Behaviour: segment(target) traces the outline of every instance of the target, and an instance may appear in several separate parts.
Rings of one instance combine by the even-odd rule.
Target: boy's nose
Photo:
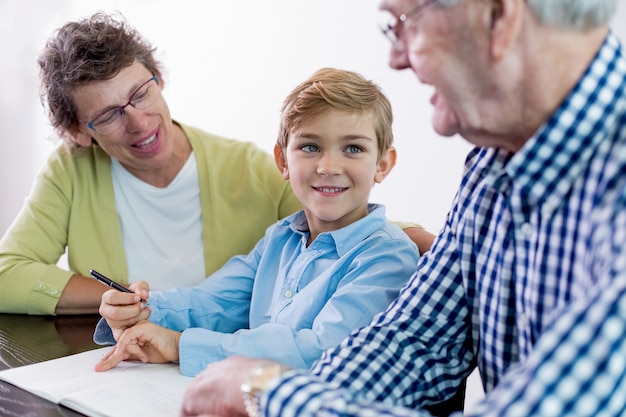
[[[322,156],[319,161],[317,166],[317,170],[318,174],[323,175],[336,175],[341,173],[341,165],[338,157],[331,153],[327,153]]]

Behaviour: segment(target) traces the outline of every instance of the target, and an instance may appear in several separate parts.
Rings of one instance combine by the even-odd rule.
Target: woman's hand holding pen
[[[179,340],[182,333],[167,329],[147,321],[141,321],[135,325],[124,330],[119,338],[115,347],[108,353],[95,366],[96,371],[106,371],[113,368],[120,362],[126,360],[139,360],[145,363],[161,363],[174,362],[179,360]]]
[[[130,288],[133,292],[129,293],[123,292],[113,289],[105,292],[102,296],[101,304],[99,310],[100,315],[106,320],[113,333],[115,340],[119,341],[122,334],[126,329],[133,326],[141,321],[148,319],[150,315],[150,310],[145,303],[149,296],[149,284],[143,281],[131,284]]]

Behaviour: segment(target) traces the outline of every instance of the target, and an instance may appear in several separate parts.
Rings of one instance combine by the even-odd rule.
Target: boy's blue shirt
[[[336,345],[354,330],[368,324],[377,313],[385,310],[414,272],[419,256],[418,248],[398,226],[387,222],[384,205],[369,204],[367,216],[343,228],[320,234],[307,248],[308,226],[304,212],[300,211],[269,227],[265,235],[249,254],[234,257],[221,268],[196,287],[150,293],[151,321],[164,327],[183,332],[179,343],[181,372],[186,375],[196,375],[210,363],[235,355],[273,359],[292,367],[307,368],[328,348]],[[101,320],[94,336],[96,343],[115,343],[105,322]]]

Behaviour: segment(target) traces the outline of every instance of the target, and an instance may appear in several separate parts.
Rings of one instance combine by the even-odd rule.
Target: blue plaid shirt
[[[476,415],[623,415],[626,411],[626,63],[617,38],[610,33],[587,71],[555,113],[515,155],[495,148],[477,148],[469,154],[463,179],[444,228],[428,254],[421,258],[416,272],[394,303],[368,326],[355,332],[338,347],[330,350],[313,366],[312,374],[291,370],[263,398],[264,411],[267,416],[324,415],[359,416],[378,415],[426,415],[418,407],[439,402],[452,395],[476,364],[479,368],[487,396],[471,414]]]

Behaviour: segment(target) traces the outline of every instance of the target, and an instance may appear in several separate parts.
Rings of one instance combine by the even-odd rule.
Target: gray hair
[[[617,4],[617,0],[526,0],[526,2],[537,18],[542,24],[560,27],[565,29],[584,30],[595,28],[609,24],[616,11]],[[456,4],[461,0],[436,0],[441,6],[448,7]]]
[[[617,4],[617,0],[526,0],[529,6],[539,20],[542,24],[577,30],[585,30],[604,26],[609,24],[616,11]]]

